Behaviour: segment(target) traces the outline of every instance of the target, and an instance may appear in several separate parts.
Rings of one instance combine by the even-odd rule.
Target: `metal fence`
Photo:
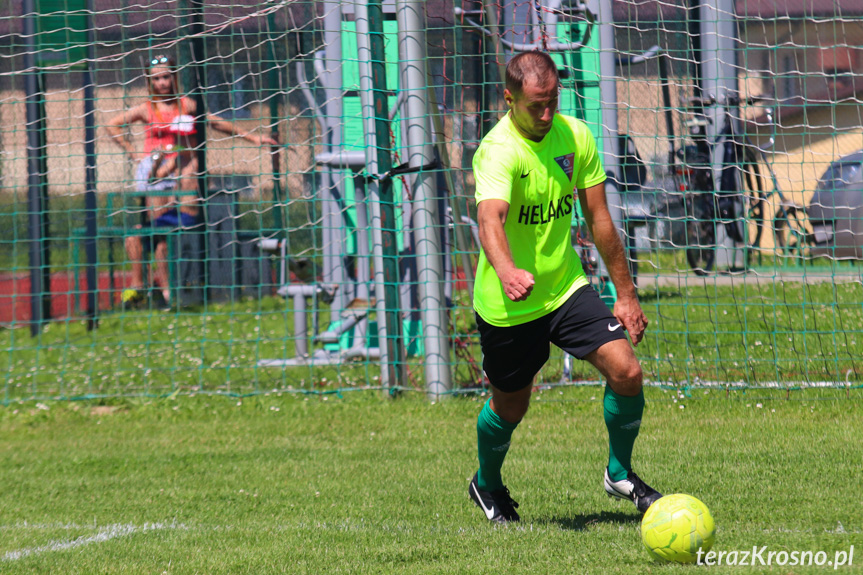
[[[5,376],[2,400],[194,393],[338,392],[354,388],[419,389],[436,396],[478,389],[484,384],[470,290],[478,251],[471,160],[480,140],[504,111],[500,69],[515,52],[537,48],[552,52],[561,72],[561,112],[582,118],[595,134],[610,176],[609,196],[651,326],[637,351],[650,384],[678,386],[858,386],[863,368],[863,280],[863,191],[853,153],[863,147],[860,105],[863,11],[831,3],[673,2],[365,2],[158,1],[129,3],[36,0],[2,7],[0,30],[0,370]],[[131,122],[115,140],[108,129],[118,114],[153,99],[147,86],[150,61],[161,54],[176,61],[180,92],[216,119],[197,114],[200,138],[193,151],[199,166],[192,190],[204,214],[197,227],[149,228],[150,210],[122,141],[143,155],[148,125]],[[599,374],[557,352],[537,378],[540,384],[596,383]],[[595,251],[574,221],[574,247],[610,305],[615,295]],[[154,248],[136,259],[129,238]],[[144,285],[134,285],[136,261],[144,268]],[[280,146],[256,145],[263,136],[275,137]],[[159,275],[159,259],[166,261],[167,281]],[[132,287],[142,296],[124,302]]]

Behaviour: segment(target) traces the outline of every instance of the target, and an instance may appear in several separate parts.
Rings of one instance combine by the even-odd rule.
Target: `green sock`
[[[511,436],[518,424],[509,423],[501,418],[490,408],[490,399],[484,406],[478,418],[477,429],[479,463],[478,482],[478,488],[484,491],[495,491],[502,488],[501,468],[510,445]]]
[[[638,435],[644,407],[644,398],[643,391],[636,396],[629,397],[618,395],[606,384],[604,398],[604,418],[609,435],[609,452],[608,473],[611,481],[617,481],[624,479],[631,470],[631,456],[635,440]]]

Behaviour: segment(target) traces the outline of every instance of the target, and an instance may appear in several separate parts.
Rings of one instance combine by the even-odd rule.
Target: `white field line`
[[[96,535],[80,538],[70,541],[56,541],[43,546],[7,552],[0,560],[0,562],[15,561],[31,555],[66,550],[133,534],[168,529],[190,530],[188,526],[172,522],[171,524],[155,523],[146,523],[141,526],[120,524],[103,527]],[[325,523],[317,523],[277,524],[270,529],[275,532],[300,531],[329,532],[357,532],[362,531],[388,533],[394,532],[415,534],[428,532],[437,533],[462,533],[483,531],[482,529],[470,527],[421,529],[399,522],[395,524],[382,523],[378,524],[359,519]],[[837,535],[841,536],[858,535],[863,533],[860,529],[846,529],[840,522],[835,529],[800,529],[781,527],[731,529],[737,533],[745,533],[811,535]],[[93,526],[82,526],[74,524],[34,524],[25,522],[13,525],[0,525],[0,530],[23,529],[41,530],[46,529],[70,529],[93,528]],[[552,523],[530,523],[513,528],[518,531],[527,531],[570,530]],[[202,528],[216,532],[232,530],[237,526],[225,525],[212,525]],[[622,532],[632,528],[621,524],[617,529]],[[589,523],[577,529],[581,531],[589,529]]]
[[[54,541],[43,546],[16,550],[7,552],[0,561],[15,561],[31,555],[36,555],[48,552],[62,551],[96,543],[101,543],[115,538],[128,536],[134,534],[169,529],[187,529],[183,524],[144,523],[144,525],[122,524],[110,525],[99,529],[99,532],[91,536],[83,536],[70,541]]]

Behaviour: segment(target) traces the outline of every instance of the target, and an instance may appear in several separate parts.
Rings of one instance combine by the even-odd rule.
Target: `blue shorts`
[[[200,227],[203,219],[199,216],[194,216],[180,211],[175,208],[163,214],[155,220],[150,221],[148,225],[153,228],[165,228],[165,231],[175,231],[179,229],[192,228]],[[142,245],[144,252],[149,253],[161,242],[167,241],[165,235],[154,234],[141,237]]]
[[[156,219],[150,222],[150,227],[166,227],[177,228],[182,227],[189,228],[197,226],[201,223],[200,217],[191,215],[183,212],[173,210],[163,214]]]

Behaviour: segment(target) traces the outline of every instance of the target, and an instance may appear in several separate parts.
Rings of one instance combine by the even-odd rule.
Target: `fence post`
[[[35,0],[24,0],[23,5],[24,16],[23,33],[25,40],[24,60],[25,78],[28,173],[29,251],[31,307],[30,331],[32,336],[38,335],[44,322],[51,318],[50,263],[48,244],[48,203],[44,97],[42,72],[38,69],[36,61],[37,57],[36,11]]]
[[[451,389],[448,318],[444,293],[443,252],[440,239],[441,220],[438,211],[438,200],[433,172],[420,172],[414,177],[412,189],[416,206],[414,216],[417,254],[419,258],[418,276],[425,357],[424,361],[427,394],[434,400]],[[402,92],[407,96],[403,106],[402,119],[407,125],[408,162],[412,168],[432,164],[434,158],[426,81],[426,39],[423,3],[415,0],[396,0]]]
[[[381,379],[383,385],[396,388],[405,383],[404,347],[402,337],[399,291],[399,274],[395,224],[394,196],[391,177],[378,180],[372,179],[368,191],[372,201],[372,218],[379,341],[382,368]],[[358,39],[362,110],[366,139],[367,169],[373,175],[387,173],[392,167],[386,86],[382,7],[380,0],[365,0],[356,3],[357,35]]]
[[[96,193],[97,177],[96,164],[95,89],[94,73],[92,67],[95,61],[95,37],[91,15],[93,11],[92,0],[87,0],[87,12],[86,16],[87,28],[87,60],[83,74],[84,94],[85,148],[85,224],[86,228],[85,249],[87,264],[86,277],[87,287],[86,304],[87,326],[90,331],[97,327],[99,307],[98,301],[97,250],[97,202]],[[74,290],[77,299],[79,286],[75,285]]]

